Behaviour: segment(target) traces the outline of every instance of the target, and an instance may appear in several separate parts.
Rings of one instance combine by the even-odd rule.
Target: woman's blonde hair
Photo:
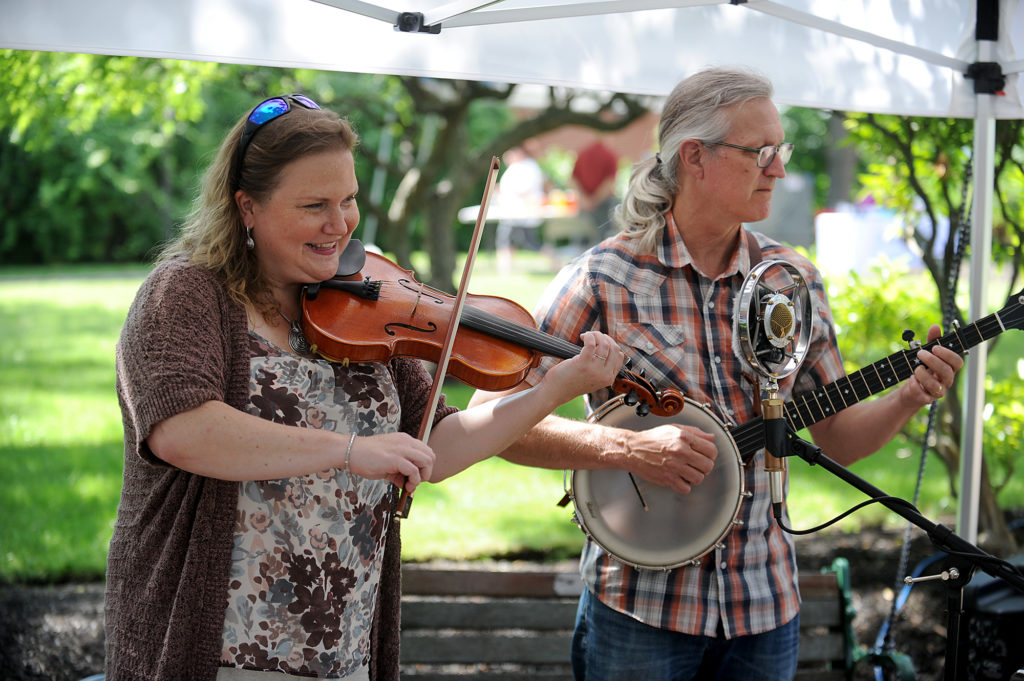
[[[247,247],[247,232],[235,200],[235,189],[242,189],[259,202],[268,198],[279,183],[281,173],[286,165],[305,156],[334,150],[354,150],[358,143],[358,137],[348,122],[336,113],[326,109],[309,109],[294,105],[286,113],[263,124],[253,136],[244,154],[244,162],[234,178],[237,148],[248,115],[237,122],[222,142],[213,161],[204,174],[190,213],[175,239],[164,246],[158,257],[158,262],[174,258],[184,258],[215,273],[225,286],[231,298],[242,305],[250,304],[265,314],[274,310],[268,287],[261,274],[255,253]]]
[[[666,100],[659,124],[659,154],[635,164],[621,205],[616,209],[616,218],[627,236],[640,239],[639,247],[642,252],[653,253],[666,225],[666,212],[671,208],[676,191],[680,147],[685,140],[694,139],[708,144],[723,141],[730,131],[731,117],[726,108],[755,99],[773,97],[773,86],[768,78],[754,71],[732,67],[713,67],[698,72],[679,83]]]

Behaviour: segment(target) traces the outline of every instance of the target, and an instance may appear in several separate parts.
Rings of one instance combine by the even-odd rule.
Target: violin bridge
[[[420,300],[422,296],[422,283],[420,283],[419,287],[416,292],[416,296],[412,310],[410,314],[410,318],[411,317],[415,316]]]

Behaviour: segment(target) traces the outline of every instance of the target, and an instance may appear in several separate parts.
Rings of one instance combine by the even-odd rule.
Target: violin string
[[[580,348],[568,342],[533,329],[529,329],[493,315],[477,308],[467,308],[464,318],[469,326],[485,333],[523,345],[531,349],[537,350],[566,359],[579,355]]]
[[[563,339],[532,329],[520,326],[510,321],[497,317],[477,308],[469,308],[466,314],[471,315],[469,319],[477,330],[501,338],[512,341],[529,348],[564,359],[578,356],[583,348]],[[628,378],[632,375],[623,368],[619,369],[618,376]]]
[[[569,359],[580,354],[583,348],[568,341],[516,323],[502,318],[472,305],[467,305],[463,314],[462,323],[468,327],[499,339],[506,340],[521,346],[563,359]],[[389,291],[395,282],[380,281],[378,298],[389,299]],[[632,375],[623,368],[617,374],[623,377],[628,377]]]
[[[467,304],[464,313],[464,320],[470,322],[472,328],[492,336],[566,359],[579,354],[579,347],[561,339],[521,326],[480,309]],[[380,297],[387,297],[393,282],[380,282]]]

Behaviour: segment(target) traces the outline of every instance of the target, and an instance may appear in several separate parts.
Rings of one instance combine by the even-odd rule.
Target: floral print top
[[[331,469],[312,475],[265,481],[243,481],[240,486],[220,665],[322,678],[345,677],[369,663],[370,633],[392,503],[390,484]],[[398,394],[385,363],[343,365],[286,353],[250,331],[251,355],[248,412],[278,423],[364,435],[398,431],[400,418]]]

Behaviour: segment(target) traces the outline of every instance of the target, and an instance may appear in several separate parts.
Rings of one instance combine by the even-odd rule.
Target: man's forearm
[[[619,429],[552,415],[543,420],[515,443],[500,453],[501,457],[518,464],[541,468],[572,469],[625,468],[628,449],[625,439]]]

